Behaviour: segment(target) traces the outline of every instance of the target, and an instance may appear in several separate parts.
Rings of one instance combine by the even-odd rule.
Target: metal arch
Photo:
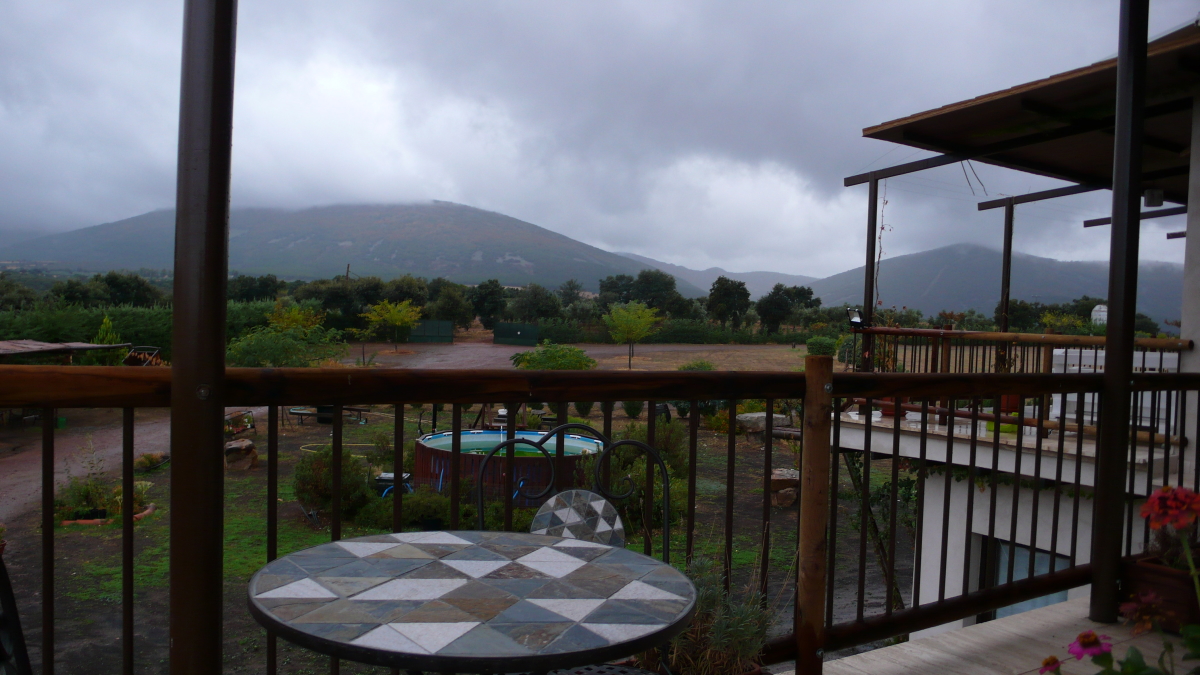
[[[664,531],[663,562],[670,564],[670,479],[665,463],[657,450],[645,443],[635,440],[627,439],[610,444],[606,444],[593,468],[594,472],[594,483],[595,491],[606,499],[617,501],[629,498],[633,493],[635,485],[631,477],[627,475],[622,480],[629,485],[629,489],[623,494],[616,494],[610,491],[601,483],[601,468],[605,461],[610,459],[610,453],[621,447],[634,447],[644,450],[657,464],[662,476],[664,497],[663,502],[663,527]]]
[[[546,496],[555,486],[556,470],[554,459],[543,446],[548,437],[544,436],[536,442],[523,438],[508,439],[496,445],[486,454],[480,464],[477,474],[479,481],[476,487],[477,497],[477,526],[479,530],[484,530],[484,494],[482,478],[485,474],[487,464],[497,452],[510,446],[523,445],[529,445],[538,449],[549,462],[551,471],[550,480],[540,492],[533,495],[519,491],[519,494],[527,499],[539,499]]]

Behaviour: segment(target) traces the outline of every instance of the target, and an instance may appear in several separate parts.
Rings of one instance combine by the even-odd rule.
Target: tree
[[[414,277],[409,273],[387,282],[384,286],[383,298],[394,303],[398,303],[407,300],[417,307],[424,307],[429,302],[429,289],[425,279],[418,277]]]
[[[86,308],[100,306],[108,303],[108,288],[94,280],[69,279],[64,281],[55,283],[48,292],[50,297],[64,304],[75,305]]]
[[[253,328],[232,342],[227,349],[227,365],[237,367],[308,367],[329,359],[336,358],[345,353],[346,347],[339,331],[318,326],[308,328],[268,325]]]
[[[366,320],[367,328],[353,331],[362,338],[372,335],[382,335],[390,337],[394,345],[402,340],[406,340],[410,329],[420,320],[421,309],[413,305],[408,299],[398,303],[393,303],[387,300],[382,301],[369,307],[367,311],[360,316]]]
[[[111,271],[102,276],[97,274],[92,280],[103,285],[107,290],[108,302],[113,305],[128,305],[146,307],[161,304],[167,300],[164,292],[151,284],[148,280],[136,274]]]
[[[484,328],[491,331],[507,304],[507,294],[497,279],[489,279],[469,291],[468,296]]]
[[[228,281],[227,286],[227,298],[232,301],[240,301],[247,302],[264,299],[273,300],[286,287],[286,283],[279,281],[275,275],[249,276],[239,274]]]
[[[443,277],[438,277],[427,283],[428,291],[428,299],[430,303],[437,301],[443,289],[452,286],[458,285]]]
[[[557,293],[563,307],[568,307],[581,299],[582,284],[577,280],[573,278],[560,285]]]
[[[599,281],[599,290],[604,304],[623,304],[633,300],[632,293],[634,278],[629,275],[622,275],[609,276]]]
[[[109,349],[105,350],[94,350],[84,353],[80,359],[81,365],[95,365],[112,366],[121,365],[126,352],[118,349]],[[121,337],[115,330],[110,319],[106,313],[96,335],[92,340],[92,344],[102,344],[113,345],[122,343]]]
[[[657,310],[650,308],[639,302],[631,302],[625,305],[615,305],[603,319],[616,343],[628,343],[629,347],[628,369],[632,369],[632,357],[634,353],[634,344],[644,339],[655,332],[655,325],[658,321]]]
[[[38,300],[38,294],[32,289],[10,278],[7,272],[0,272],[0,311],[22,309],[32,306]]]
[[[727,322],[731,322],[735,329],[740,327],[742,318],[750,307],[750,295],[744,282],[732,280],[724,276],[719,276],[711,285],[707,305],[710,319],[718,321],[723,329]]]
[[[457,284],[442,286],[437,300],[426,308],[431,318],[435,320],[452,321],[457,328],[469,328],[474,321],[475,315],[473,306]]]
[[[778,332],[780,325],[792,312],[793,304],[786,288],[782,283],[776,283],[770,292],[759,299],[756,304],[757,311],[761,319],[764,328],[767,333],[774,333]]]
[[[516,368],[535,370],[588,370],[596,367],[597,362],[588,356],[584,350],[573,346],[555,344],[546,339],[533,350],[513,354],[510,358]]]
[[[640,302],[653,309],[662,310],[675,298],[680,296],[676,289],[676,279],[671,275],[658,269],[646,269],[639,272],[631,287],[630,300]]]
[[[515,296],[507,309],[514,320],[533,323],[540,319],[559,318],[563,312],[558,297],[537,283],[530,283]]]
[[[820,298],[814,296],[814,292],[811,287],[801,286],[792,286],[785,289],[784,293],[792,304],[792,310],[803,309],[810,309],[820,307],[822,302]]]

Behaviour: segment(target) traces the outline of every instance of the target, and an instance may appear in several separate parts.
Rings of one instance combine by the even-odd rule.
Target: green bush
[[[705,359],[696,359],[679,366],[678,371],[715,371],[715,365]],[[697,402],[701,414],[707,416],[714,415],[722,403],[714,400],[702,400]],[[691,402],[684,400],[667,401],[675,407],[679,417],[688,417],[691,412]]]
[[[260,326],[253,328],[230,344],[227,351],[227,365],[238,367],[308,367],[346,354],[346,344],[342,339],[340,331],[317,326],[305,327]]]
[[[579,417],[585,419],[589,416],[595,402],[577,402],[574,403],[574,407]]]
[[[293,477],[293,485],[296,498],[303,505],[310,508],[328,509],[332,506],[333,488],[333,451],[331,446],[326,446],[317,452],[304,453],[296,465]],[[366,463],[347,452],[342,453],[341,516],[352,520],[374,495]]]
[[[581,349],[569,345],[553,344],[549,340],[545,340],[533,350],[513,354],[510,358],[515,367],[523,369],[538,370],[589,370],[596,367],[597,362],[591,358]]]
[[[833,356],[837,353],[838,349],[837,341],[832,338],[817,336],[807,339],[807,353],[811,355],[818,355]]]
[[[709,361],[702,359],[696,359],[683,364],[677,369],[680,371],[715,371],[715,365]]]
[[[644,406],[644,401],[623,401],[622,403],[623,409],[628,417],[632,419],[637,419],[640,415]]]

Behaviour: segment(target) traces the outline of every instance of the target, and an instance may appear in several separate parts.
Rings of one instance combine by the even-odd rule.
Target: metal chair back
[[[543,505],[535,516],[530,528],[530,533],[573,538],[623,548],[625,539],[623,523],[614,506],[598,494],[585,490],[568,490],[555,495]]]
[[[32,672],[10,579],[2,557],[0,557],[0,675],[32,675]]]

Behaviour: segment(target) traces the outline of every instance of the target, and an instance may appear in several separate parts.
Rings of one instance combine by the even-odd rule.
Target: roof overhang
[[[1032,82],[863,129],[864,136],[1081,184],[1108,187],[1111,183],[1117,63],[1115,58]],[[1193,96],[1200,92],[1200,27],[1193,23],[1151,42],[1148,48],[1143,186],[1163,190],[1167,200],[1186,203]]]

